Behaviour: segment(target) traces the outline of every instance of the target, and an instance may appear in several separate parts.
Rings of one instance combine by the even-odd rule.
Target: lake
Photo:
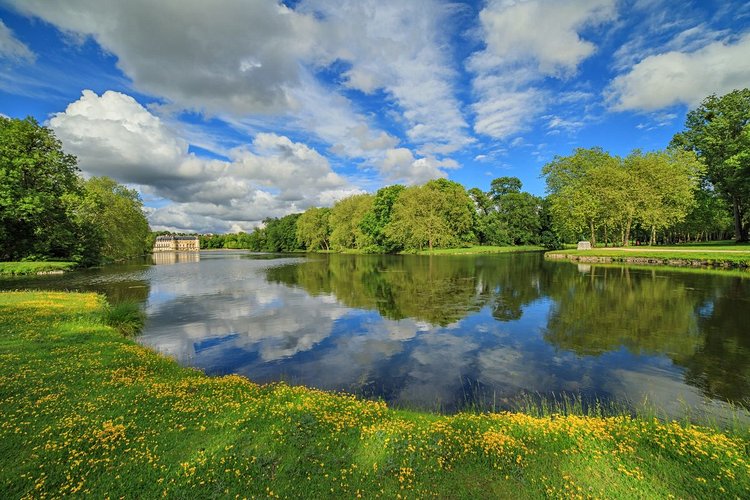
[[[133,300],[143,302],[148,318],[139,342],[213,375],[239,373],[257,382],[283,381],[329,390],[342,390],[401,407],[452,412],[468,407],[503,409],[518,407],[519,401],[542,397],[559,399],[562,394],[630,406],[646,402],[670,416],[701,413],[720,419],[727,415],[726,400],[750,403],[750,279],[734,273],[577,264],[544,260],[541,253],[469,256],[302,255],[272,256],[229,251],[155,255],[153,260],[52,276],[0,280],[0,288],[92,290],[106,294],[110,301]]]

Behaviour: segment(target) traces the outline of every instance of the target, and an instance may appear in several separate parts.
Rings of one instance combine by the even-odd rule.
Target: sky
[[[278,217],[397,183],[412,185],[443,177],[487,191],[493,178],[512,175],[521,179],[525,190],[541,196],[546,189],[540,169],[557,155],[570,155],[577,147],[601,147],[615,155],[662,149],[684,126],[686,113],[707,96],[750,86],[750,1],[550,0],[459,2],[435,0],[211,0],[65,0],[0,0],[0,113],[13,119],[31,116],[54,131],[66,151],[76,155],[84,176],[105,175],[140,191],[153,230],[224,233],[251,230],[268,217]]]

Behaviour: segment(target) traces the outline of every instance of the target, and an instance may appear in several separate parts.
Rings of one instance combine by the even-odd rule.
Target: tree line
[[[64,152],[60,142],[51,130],[39,125],[32,117],[23,120],[0,117],[0,261],[38,260],[60,260],[71,261],[87,266],[143,255],[149,248],[150,229],[137,191],[129,189],[106,177],[95,177],[85,180],[80,176],[76,157]]]
[[[542,245],[550,249],[586,238],[593,244],[672,243],[725,239],[733,234],[737,241],[747,241],[750,224],[750,88],[734,91],[722,97],[708,96],[697,109],[688,112],[685,131],[677,133],[666,150],[646,152],[637,149],[624,157],[613,156],[601,148],[577,149],[570,155],[556,157],[542,168],[548,194],[544,199],[522,191],[521,181],[513,176],[494,179],[488,192],[475,188],[467,190],[458,183],[444,179],[430,181],[420,186],[387,186],[372,194],[355,195],[339,201],[331,208],[312,207],[303,213],[264,221],[264,225],[251,233],[212,237],[211,244],[222,244],[227,248],[247,248],[257,251],[358,251],[370,253],[386,253],[473,245]]]
[[[733,234],[737,241],[747,241],[750,224],[750,89],[742,89],[720,97],[711,95],[687,115],[685,130],[675,135],[667,149],[653,152],[634,151],[622,159],[599,148],[577,149],[569,156],[558,156],[542,168],[548,195],[543,198],[524,191],[518,177],[497,177],[486,192],[442,178],[417,186],[390,185],[372,194],[355,195],[339,201],[332,207],[313,207],[301,213],[268,219],[251,233],[201,236],[202,248],[243,248],[265,252],[318,251],[355,251],[367,253],[392,253],[476,245],[542,245],[550,249],[585,238],[596,243],[629,245],[633,240],[652,243],[723,239]],[[71,260],[87,266],[141,255],[150,249],[153,241],[138,193],[105,177],[82,179],[74,156],[65,153],[54,133],[31,118],[23,120],[0,117],[0,260]]]

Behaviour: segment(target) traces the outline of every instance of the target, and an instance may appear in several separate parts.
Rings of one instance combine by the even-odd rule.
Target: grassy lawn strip
[[[596,248],[591,250],[554,250],[544,254],[549,258],[565,258],[573,260],[589,261],[601,259],[602,262],[620,262],[664,264],[668,265],[734,267],[745,268],[750,266],[750,249],[742,246],[703,248],[694,246],[689,248],[675,247],[656,247],[652,250],[648,247],[633,247],[629,250]],[[731,252],[713,251],[720,250],[731,250]]]
[[[72,269],[77,265],[72,262],[29,262],[0,262],[0,275],[25,275],[43,273],[64,271]]]
[[[445,416],[390,410],[385,404],[283,384],[257,385],[240,376],[209,377],[140,346],[103,324],[104,303],[98,295],[44,292],[0,293],[0,498],[36,497],[87,494],[99,497],[271,497],[312,498],[367,497],[526,498],[583,496],[617,498],[706,498],[750,496],[750,460],[744,438],[705,428],[645,419],[560,416],[537,418],[522,414],[464,414]]]
[[[529,245],[523,246],[481,246],[480,245],[463,248],[447,248],[441,249],[425,250],[414,252],[419,255],[462,255],[485,254],[512,253],[538,251],[544,250],[544,248],[540,246]]]

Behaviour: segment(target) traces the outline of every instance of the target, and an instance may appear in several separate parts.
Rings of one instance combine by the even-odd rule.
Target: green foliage
[[[0,117],[0,260],[35,260],[68,259],[87,266],[142,255],[149,249],[149,227],[142,210],[142,203],[136,191],[128,189],[105,177],[93,178],[85,182],[78,176],[75,157],[64,153],[60,142],[49,129],[38,125],[33,119],[19,120]]]
[[[296,233],[297,241],[308,250],[330,250],[330,237],[331,233],[329,221],[331,210],[327,208],[319,208],[313,207],[305,211],[299,218],[297,224]]]
[[[71,256],[71,247],[75,239],[76,228],[67,216],[65,208],[61,200],[66,194],[78,194],[80,190],[75,157],[64,153],[60,142],[49,128],[40,126],[32,117],[24,120],[11,119],[0,116],[0,260],[7,260],[65,258]]]
[[[364,249],[373,246],[372,238],[362,230],[362,223],[365,215],[371,212],[374,198],[372,195],[363,194],[348,197],[337,202],[331,210],[329,219],[331,247],[335,250],[358,249]]]
[[[448,247],[457,246],[471,242],[474,237],[472,230],[474,209],[474,203],[460,184],[443,179],[430,181],[422,186],[408,188],[401,192],[393,207],[391,222],[385,227],[385,235],[406,250],[421,250],[426,246],[430,249],[437,247]]]
[[[674,146],[694,151],[707,167],[706,177],[716,189],[732,205],[735,228],[735,236],[738,241],[747,241],[750,222],[746,217],[750,203],[750,89],[746,88],[741,90],[735,90],[721,97],[714,95],[708,96],[699,107],[687,113],[686,130],[676,135],[671,142]]]
[[[360,226],[363,234],[371,243],[373,251],[390,253],[402,249],[397,243],[389,239],[386,235],[386,228],[391,220],[394,204],[401,194],[406,188],[401,185],[392,185],[379,189],[376,193],[372,203],[372,208],[363,216]]]
[[[297,240],[297,228],[298,222],[301,218],[301,214],[291,214],[278,219],[265,219],[265,228],[262,234],[258,234],[257,239],[250,238],[251,244],[258,243],[262,243],[262,250],[269,252],[292,252],[298,250],[300,247]]]
[[[86,240],[99,240],[101,260],[116,261],[143,255],[150,249],[148,245],[150,233],[150,229],[143,211],[143,203],[137,191],[129,189],[106,177],[94,177],[84,182],[84,197],[78,207],[80,216],[85,222],[79,226],[83,228],[89,227],[92,233]]]
[[[597,235],[602,230],[606,244],[614,232],[619,232],[623,245],[628,245],[633,227],[638,224],[648,232],[651,242],[655,242],[657,231],[663,231],[683,221],[694,204],[694,194],[699,184],[702,167],[691,152],[673,150],[645,153],[636,150],[624,159],[613,157],[599,148],[589,149],[577,149],[572,156],[557,157],[543,168],[549,194],[549,214],[558,233],[566,235],[572,242],[587,231],[591,244],[596,245]]]

